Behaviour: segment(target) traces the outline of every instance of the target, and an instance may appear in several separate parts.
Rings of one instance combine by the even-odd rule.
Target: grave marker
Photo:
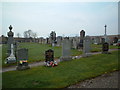
[[[66,37],[63,41],[62,46],[62,58],[61,56],[60,61],[64,61],[71,60],[73,58],[69,55],[71,55],[71,41],[67,38]]]
[[[19,70],[31,69],[30,68],[28,65],[28,49],[23,48],[18,50],[17,51],[17,57],[18,65],[16,69]]]
[[[52,49],[48,49],[50,50],[45,51],[45,62],[50,61],[54,61],[54,51]]]
[[[103,53],[107,54],[109,49],[109,45],[106,41],[104,44],[103,42],[102,49],[102,53]]]
[[[91,55],[90,50],[91,52],[91,40],[89,36],[87,36],[84,38],[83,49],[83,57],[90,56]]]

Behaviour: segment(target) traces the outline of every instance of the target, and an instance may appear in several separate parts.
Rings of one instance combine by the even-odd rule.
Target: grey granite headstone
[[[18,50],[17,51],[17,57],[18,65],[16,69],[19,70],[23,70],[31,68],[28,66],[28,49],[23,48]]]
[[[62,47],[62,58],[61,56],[60,60],[63,61],[71,60],[73,58],[69,55],[71,55],[71,41],[66,38],[66,39],[63,40]]]
[[[100,44],[100,37],[97,37],[93,39],[95,40],[94,44],[98,44],[96,45]]]
[[[87,36],[84,38],[83,49],[83,55],[84,57],[89,56],[91,55],[90,51],[91,53],[91,40],[89,36]]]
[[[62,42],[62,38],[63,37],[59,36],[57,38],[57,46],[61,46]]]
[[[75,39],[73,39],[73,48],[76,49],[77,49],[77,40]]]

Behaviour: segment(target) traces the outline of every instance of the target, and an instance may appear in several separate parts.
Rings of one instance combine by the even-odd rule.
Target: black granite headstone
[[[50,50],[45,51],[45,62],[50,61],[54,61],[54,51],[52,49],[48,49]]]
[[[104,44],[103,42],[102,49],[102,53],[108,53],[109,47],[109,45],[106,41]]]

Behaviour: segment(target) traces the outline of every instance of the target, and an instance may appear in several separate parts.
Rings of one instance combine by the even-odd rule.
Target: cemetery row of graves
[[[91,52],[95,52],[100,51],[103,53],[108,53],[110,47],[111,48],[116,48],[116,46],[109,46],[109,45],[106,33],[105,32],[105,36],[102,42],[102,45],[92,45],[91,42],[92,42],[90,37],[89,36],[85,36],[85,31],[83,30],[80,31],[80,39],[79,41],[75,40],[70,41],[69,37],[65,37],[64,40],[60,39],[57,42],[56,39],[56,34],[53,30],[50,34],[50,38],[51,38],[50,42],[51,42],[50,44],[46,44],[30,43],[19,43],[15,42],[13,36],[14,36],[14,32],[13,34],[12,29],[13,27],[10,25],[9,29],[11,30],[8,33],[8,38],[7,45],[3,45],[2,47],[3,47],[2,53],[3,52],[2,58],[2,62],[3,66],[8,66],[5,64],[11,65],[11,63],[21,62],[28,63],[28,59],[29,57],[29,62],[35,62],[43,60],[47,61],[51,61],[50,58],[52,55],[52,61],[54,61],[54,58],[60,58],[62,62],[62,60],[71,60],[72,58],[72,56],[83,54],[83,56],[89,56]],[[51,50],[52,54],[50,52],[51,56],[46,54],[47,49],[48,50]],[[105,29],[106,31],[106,26]]]
[[[53,50],[54,55],[53,58],[60,58],[61,60],[65,58],[67,60],[72,58],[72,56],[76,56],[82,54],[84,54],[86,56],[92,52],[96,52],[100,51],[103,52],[107,51],[108,53],[109,48],[118,48],[115,46],[109,46],[108,42],[107,44],[107,38],[105,33],[105,39],[103,39],[102,44],[103,45],[97,45],[91,44],[91,38],[89,36],[85,36],[85,31],[83,30],[81,30],[80,35],[80,39],[79,41],[75,40],[70,41],[69,37],[65,37],[64,40],[58,39],[60,40],[56,41],[56,33],[52,31],[50,34],[51,40],[51,44],[46,44],[30,43],[18,43],[20,44],[14,42],[14,37],[13,39],[14,33],[12,31],[12,26],[10,25],[9,29],[11,30],[8,33],[8,44],[2,46],[3,48],[2,62],[3,66],[8,66],[13,64],[10,63],[14,63],[18,61],[22,60],[26,62],[27,62],[29,56],[29,62],[33,62],[42,61],[46,59],[45,51],[49,50],[49,49]],[[5,64],[8,63],[10,64]]]
[[[105,38],[102,44],[101,45],[97,45],[91,44],[91,40],[89,36],[85,36],[85,31],[83,30],[80,31],[80,40],[71,44],[71,40],[69,40],[69,37],[65,37],[62,41],[58,47],[55,37],[56,36],[55,32],[50,33],[51,37],[51,44],[28,43],[24,43],[14,44],[14,37],[13,39],[14,34],[12,31],[12,26],[9,27],[10,31],[8,33],[8,41],[7,45],[3,45],[2,48],[2,59],[3,67],[11,65],[17,65],[16,67],[16,71],[4,72],[3,75],[3,80],[2,84],[3,88],[63,88],[89,78],[95,77],[104,73],[113,71],[118,70],[119,70],[118,65],[118,51],[116,51],[110,52],[109,49],[118,49],[118,47],[116,46],[110,46],[107,39],[107,35],[105,33]],[[40,66],[31,68],[29,65],[30,62],[35,62],[37,63],[39,61],[43,61],[45,62],[45,66]],[[96,55],[92,55],[93,52],[101,52],[101,54]],[[75,58],[75,56],[79,56],[80,55],[84,58]],[[60,60],[60,63],[56,62],[56,58]],[[77,48],[72,48],[75,46]]]

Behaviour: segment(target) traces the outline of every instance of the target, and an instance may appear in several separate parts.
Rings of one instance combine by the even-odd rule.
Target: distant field
[[[49,49],[53,49],[54,51],[54,56],[55,58],[59,58],[62,54],[62,48],[60,47],[51,47],[51,45],[44,44],[34,43],[20,43],[18,47],[19,48],[27,48],[29,51],[29,56],[28,54],[29,58],[29,62],[33,62],[46,60],[45,59],[45,51]],[[6,55],[7,51],[7,45],[3,45],[2,56],[2,65],[4,66],[8,66],[8,63],[7,65],[5,64],[4,63],[5,59],[7,54]],[[92,44],[91,47],[92,47],[91,51],[94,52],[102,51],[101,50],[102,45],[96,45]],[[73,56],[82,54],[82,51],[77,51],[79,50],[72,49],[71,52],[72,57]],[[118,48],[115,46],[110,46],[110,48]],[[9,64],[9,65],[13,65],[14,64]]]
[[[63,88],[76,83],[83,80],[90,78],[95,77],[108,72],[118,70],[120,69],[118,66],[118,51],[115,51],[111,53],[113,54],[103,54],[95,55],[88,57],[84,58],[76,59],[69,61],[60,62],[57,67],[50,67],[40,66],[32,68],[28,70],[20,71],[12,71],[6,72],[2,74],[3,76],[3,83],[2,81],[3,88]]]

